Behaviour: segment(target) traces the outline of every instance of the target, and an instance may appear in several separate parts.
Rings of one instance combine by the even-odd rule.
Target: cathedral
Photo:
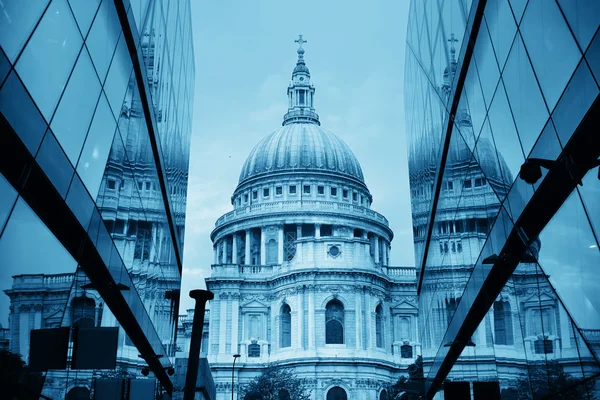
[[[388,265],[393,234],[386,218],[372,209],[373,198],[364,179],[359,161],[345,142],[333,132],[322,128],[314,106],[315,89],[304,57],[303,40],[300,35],[297,62],[287,89],[288,111],[283,118],[282,127],[262,139],[252,150],[242,168],[238,184],[231,198],[233,210],[219,218],[211,235],[215,247],[211,276],[206,280],[207,288],[216,295],[210,305],[207,353],[217,388],[217,400],[230,399],[234,355],[239,354],[234,373],[236,393],[268,364],[291,367],[311,391],[312,399],[383,399],[387,397],[385,388],[396,381],[420,352],[417,336],[416,276],[414,267],[397,267]]]

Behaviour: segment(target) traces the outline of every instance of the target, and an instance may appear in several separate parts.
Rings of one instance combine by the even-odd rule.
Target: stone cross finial
[[[303,44],[307,42],[306,40],[303,40],[303,35],[300,34],[298,39],[294,41],[296,42],[294,43],[298,43],[299,45],[299,49],[301,49]]]

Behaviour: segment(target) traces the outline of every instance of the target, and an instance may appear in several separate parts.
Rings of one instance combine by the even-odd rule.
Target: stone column
[[[219,297],[220,308],[219,315],[219,336],[218,340],[219,346],[219,354],[226,354],[226,341],[225,334],[227,326],[227,302],[229,297],[227,293],[221,293]]]
[[[379,236],[375,235],[374,240],[374,253],[375,263],[378,264],[380,263],[380,243]]]
[[[250,265],[251,261],[251,256],[250,252],[251,246],[251,236],[250,231],[248,228],[245,233],[246,233],[245,250],[245,265]]]
[[[238,253],[237,246],[237,234],[234,232],[232,235],[232,264],[238,264],[238,258],[237,251]]]
[[[315,306],[314,291],[314,287],[310,286],[308,288],[308,349],[315,349],[315,334],[316,336],[315,327]]]
[[[232,336],[231,341],[231,354],[238,354],[238,346],[239,324],[239,300],[240,296],[239,293],[234,293],[232,296],[232,328],[231,332]]]
[[[227,258],[228,252],[228,243],[227,236],[224,236],[222,239],[223,247],[222,260],[222,264],[227,264],[228,256]]]
[[[297,288],[297,300],[298,306],[297,304],[298,327],[298,340],[297,349],[304,349],[303,343],[304,343],[303,337],[304,338],[304,322],[303,299],[303,289],[300,285]]]
[[[302,237],[302,224],[297,224],[296,227],[297,233],[296,238],[298,239]]]
[[[284,260],[284,227],[282,224],[279,228],[278,235],[278,264],[282,264]]]
[[[362,327],[363,321],[361,309],[361,293],[362,289],[360,286],[356,286],[355,289],[356,290],[355,297],[355,315],[356,322],[355,320],[356,340],[356,349],[362,349]]]
[[[319,238],[321,237],[320,232],[320,230],[321,224],[314,224],[315,228],[315,238]]]
[[[365,307],[364,313],[365,317],[365,324],[366,340],[365,347],[368,349],[372,348],[372,336],[371,338],[372,330],[372,312],[371,307],[370,294],[366,290],[364,291]]]
[[[265,228],[261,226],[260,251],[260,265],[266,265],[266,241]]]
[[[213,246],[214,259],[213,262],[214,264],[218,264],[218,243],[215,243]]]

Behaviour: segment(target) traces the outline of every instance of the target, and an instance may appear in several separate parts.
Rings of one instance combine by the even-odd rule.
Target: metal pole
[[[232,368],[232,400],[234,400],[234,379],[235,363],[237,359],[238,358],[242,356],[240,354],[236,354],[232,356],[234,357]]]
[[[195,396],[201,345],[204,321],[204,315],[207,301],[214,299],[214,294],[206,290],[191,290],[189,296],[195,300],[195,304],[190,343],[190,347],[184,392],[184,400],[193,400]]]

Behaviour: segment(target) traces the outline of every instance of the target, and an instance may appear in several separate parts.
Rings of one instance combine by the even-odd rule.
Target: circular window
[[[333,257],[337,257],[340,253],[340,250],[338,246],[331,246],[328,251],[329,255]]]
[[[304,80],[304,77],[300,77],[299,80],[302,81]]]

